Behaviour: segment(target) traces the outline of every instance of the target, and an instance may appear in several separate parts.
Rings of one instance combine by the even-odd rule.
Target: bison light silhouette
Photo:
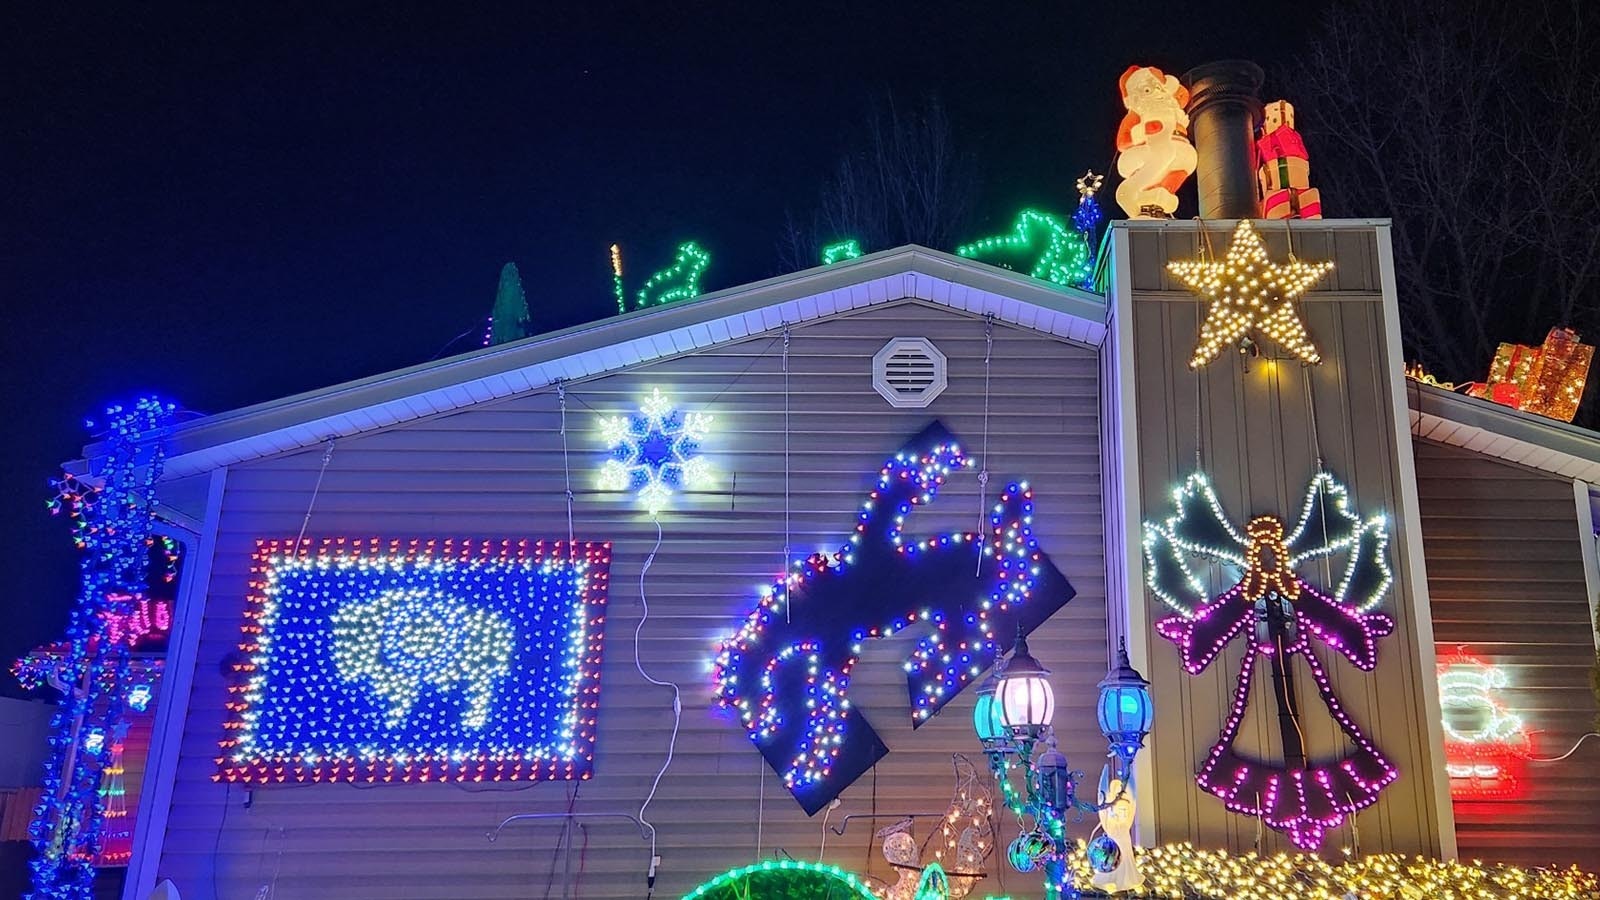
[[[517,635],[506,618],[491,610],[473,607],[438,590],[403,588],[383,592],[368,600],[348,603],[332,616],[333,659],[340,678],[365,686],[387,704],[385,723],[392,727],[406,722],[423,688],[433,688],[450,695],[464,695],[466,706],[460,719],[466,728],[483,729],[497,689],[510,671],[509,656]]]
[[[817,812],[889,751],[848,697],[850,678],[865,641],[916,628],[923,634],[904,663],[913,727],[920,726],[993,663],[1019,632],[1027,634],[1071,599],[1075,591],[1039,547],[1032,532],[1032,493],[1026,482],[1010,483],[990,512],[987,534],[962,532],[919,538],[905,534],[906,520],[915,509],[932,503],[949,473],[972,466],[955,437],[936,421],[904,446],[880,471],[847,544],[831,557],[815,553],[765,592],[738,632],[722,643],[715,662],[718,699],[736,712],[761,753],[809,815]]]
[[[577,779],[590,776],[594,756],[601,648],[610,554],[610,544],[503,540],[351,540],[259,541],[228,710],[217,779],[255,783],[311,780],[382,781]]]

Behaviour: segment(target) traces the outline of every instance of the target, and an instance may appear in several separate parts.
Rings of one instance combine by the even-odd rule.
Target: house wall
[[[1507,672],[1508,684],[1500,698],[1534,735],[1532,754],[1546,759],[1566,752],[1583,733],[1593,730],[1597,711],[1588,678],[1596,659],[1572,481],[1421,438],[1415,444],[1422,525],[1435,634],[1441,656],[1460,650]],[[1522,797],[1490,802],[1455,801],[1454,808],[1461,856],[1535,865],[1600,865],[1600,784],[1592,777],[1600,749],[1592,740],[1563,762],[1529,763]]]
[[[1354,818],[1361,850],[1440,854],[1447,845],[1433,774],[1437,755],[1426,726],[1428,681],[1434,677],[1427,618],[1416,613],[1419,594],[1411,565],[1420,549],[1406,533],[1405,472],[1411,452],[1396,424],[1391,318],[1385,315],[1379,230],[1367,223],[1295,223],[1293,252],[1304,260],[1334,259],[1337,267],[1300,304],[1310,334],[1324,356],[1321,365],[1304,367],[1265,336],[1257,337],[1263,356],[1247,365],[1232,351],[1196,372],[1188,368],[1205,305],[1164,270],[1167,261],[1195,258],[1202,243],[1194,223],[1119,223],[1112,277],[1118,316],[1131,315],[1132,393],[1138,456],[1127,477],[1146,521],[1171,514],[1171,489],[1199,465],[1209,476],[1227,513],[1239,524],[1256,514],[1276,513],[1293,523],[1318,460],[1350,488],[1361,515],[1389,513],[1389,556],[1396,580],[1381,608],[1397,620],[1396,632],[1380,641],[1378,668],[1366,674],[1323,648],[1319,655],[1346,710],[1402,774],[1373,805]],[[1140,636],[1158,714],[1149,747],[1158,786],[1145,794],[1145,840],[1188,841],[1235,850],[1293,850],[1286,837],[1226,809],[1220,800],[1199,790],[1192,777],[1170,777],[1197,770],[1222,729],[1245,648],[1240,640],[1198,677],[1184,673],[1176,647],[1147,628]],[[1343,754],[1346,743],[1302,666],[1297,680],[1302,723],[1313,762]],[[1261,671],[1236,748],[1246,755],[1281,759],[1269,678]],[[1231,242],[1232,222],[1207,226],[1203,243],[1220,260]],[[1289,250],[1282,227],[1262,225],[1271,259],[1282,260]],[[1323,840],[1325,852],[1355,844],[1357,835],[1348,822]],[[1146,612],[1152,621],[1172,613],[1146,593]],[[1234,583],[1215,573],[1210,584],[1218,594]],[[1326,573],[1305,571],[1310,580],[1329,586]]]
[[[175,880],[185,898],[250,896],[270,882],[274,898],[561,897],[564,860],[556,850],[559,822],[516,823],[493,844],[485,837],[506,815],[563,812],[636,814],[664,758],[673,721],[670,690],[649,685],[635,668],[633,635],[640,621],[639,578],[656,530],[627,497],[591,488],[603,450],[594,432],[599,414],[625,413],[653,386],[717,418],[705,448],[720,472],[716,489],[683,497],[661,518],[663,542],[646,581],[651,614],[637,649],[646,670],[683,685],[683,717],[675,755],[647,817],[658,826],[662,864],[655,896],[672,899],[724,869],[778,853],[816,860],[824,836],[822,816],[808,819],[763,762],[736,719],[714,708],[708,667],[715,641],[734,630],[782,564],[785,467],[781,338],[770,333],[568,386],[568,433],[578,539],[615,541],[594,778],[580,784],[446,785],[442,784],[226,786],[211,781],[223,720],[224,662],[237,643],[255,539],[297,534],[310,502],[323,452],[314,448],[229,469],[196,669],[158,875]],[[976,455],[984,445],[984,322],[978,318],[909,301],[795,327],[791,341],[789,455],[792,546],[796,555],[839,547],[883,461],[933,418],[941,419]],[[988,463],[996,478],[1026,476],[1036,489],[1038,541],[1078,591],[1075,599],[1035,634],[1033,652],[1053,669],[1064,750],[1078,767],[1094,770],[1105,756],[1091,708],[1108,662],[1100,474],[1098,359],[1092,348],[997,324],[989,408]],[[307,536],[565,537],[563,452],[555,391],[523,395],[340,442],[311,509]],[[951,753],[964,752],[981,764],[970,722],[970,691],[914,734],[907,723],[899,647],[869,644],[850,693],[893,752],[845,793],[829,822],[876,813],[884,819],[850,821],[843,836],[828,834],[825,860],[892,881],[871,834],[903,813],[942,813],[952,788]],[[649,848],[627,821],[593,819],[577,837],[570,861],[575,897],[641,897]],[[889,338],[927,336],[948,356],[949,387],[929,409],[893,410],[871,387],[870,358]],[[976,478],[958,476],[909,526],[924,531],[972,528],[980,513]],[[1012,873],[978,889],[1036,897],[1040,880]]]

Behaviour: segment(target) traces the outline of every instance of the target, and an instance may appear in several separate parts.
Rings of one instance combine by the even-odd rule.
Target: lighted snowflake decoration
[[[709,485],[712,473],[709,464],[699,453],[699,442],[708,434],[713,416],[709,414],[677,410],[669,399],[656,388],[634,414],[601,418],[601,436],[612,455],[601,467],[598,480],[601,490],[632,490],[643,506],[654,516],[668,503],[674,490],[699,488]]]

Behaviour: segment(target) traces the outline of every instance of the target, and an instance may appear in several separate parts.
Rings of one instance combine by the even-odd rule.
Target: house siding
[[[1206,306],[1165,271],[1168,260],[1193,259],[1205,249],[1220,259],[1232,239],[1230,226],[1208,226],[1202,240],[1191,223],[1131,224],[1126,259],[1113,261],[1115,277],[1129,279],[1129,306],[1115,312],[1132,317],[1132,352],[1138,453],[1130,472],[1147,521],[1171,515],[1171,489],[1198,466],[1208,475],[1227,514],[1237,522],[1268,512],[1293,521],[1319,462],[1347,486],[1361,515],[1389,514],[1389,562],[1396,578],[1380,609],[1396,619],[1395,633],[1379,642],[1377,670],[1363,673],[1336,654],[1317,651],[1346,712],[1401,772],[1376,802],[1325,836],[1324,850],[1359,843],[1362,850],[1438,855],[1442,844],[1433,770],[1439,753],[1427,737],[1423,678],[1433,678],[1432,654],[1422,652],[1411,556],[1421,550],[1406,532],[1400,454],[1410,452],[1397,425],[1383,304],[1376,229],[1343,223],[1295,225],[1293,252],[1303,260],[1335,260],[1336,268],[1297,304],[1324,361],[1306,367],[1265,336],[1256,336],[1263,356],[1245,363],[1231,351],[1196,372],[1187,368]],[[1186,841],[1233,850],[1294,851],[1287,837],[1226,809],[1221,800],[1200,790],[1192,777],[1222,730],[1246,644],[1238,640],[1200,675],[1185,673],[1176,648],[1149,630],[1143,636],[1157,715],[1149,745],[1158,787],[1145,795],[1156,843]],[[1302,665],[1298,682],[1302,726],[1312,760],[1338,758],[1347,743]],[[1246,756],[1277,760],[1281,754],[1271,696],[1257,680],[1235,747]],[[1287,256],[1286,231],[1276,227],[1262,232],[1272,259]],[[1143,598],[1152,621],[1172,613],[1147,593]],[[1306,576],[1328,586],[1329,574],[1308,564]],[[1233,584],[1219,575],[1210,583],[1217,594]]]
[[[1441,656],[1460,650],[1507,671],[1509,684],[1500,697],[1533,735],[1534,756],[1559,756],[1594,727],[1596,709],[1588,678],[1596,656],[1572,481],[1427,439],[1415,442],[1423,536],[1436,641]],[[1600,751],[1591,741],[1564,762],[1529,763],[1523,797],[1500,801],[1457,801],[1453,804],[1461,856],[1533,865],[1600,865],[1600,783],[1592,776]]]
[[[737,628],[763,586],[781,569],[784,543],[785,393],[779,336],[769,333],[568,385],[567,438],[577,539],[614,541],[594,779],[581,783],[228,786],[212,782],[225,698],[224,662],[237,644],[255,540],[296,535],[310,507],[307,537],[566,537],[563,452],[556,392],[547,388],[339,442],[312,504],[323,452],[313,448],[230,468],[159,874],[176,882],[186,898],[250,896],[270,882],[274,898],[432,898],[563,896],[560,820],[514,824],[492,843],[485,837],[505,816],[527,813],[637,813],[664,758],[673,724],[670,690],[649,685],[635,668],[633,635],[640,621],[639,572],[656,539],[655,527],[626,496],[592,489],[600,457],[596,417],[627,412],[654,386],[716,419],[704,448],[719,472],[714,489],[680,497],[661,517],[662,545],[645,581],[651,613],[638,645],[640,661],[653,676],[681,684],[684,710],[674,758],[646,815],[658,828],[662,864],[655,896],[672,899],[723,869],[777,853],[816,860],[824,834],[822,815],[807,819],[732,717],[714,708],[708,663],[716,640]],[[1095,686],[1107,664],[1097,351],[1015,326],[996,325],[989,401],[985,404],[983,318],[911,301],[823,319],[792,329],[789,366],[789,543],[796,556],[840,545],[883,461],[932,419],[942,420],[977,458],[984,448],[995,479],[1025,476],[1035,488],[1037,538],[1078,594],[1035,634],[1033,652],[1053,669],[1065,753],[1084,770],[1099,766],[1105,750],[1094,723]],[[850,822],[843,836],[827,834],[826,861],[893,881],[872,834],[901,813],[942,813],[952,785],[951,753],[966,753],[982,766],[970,722],[970,691],[914,734],[908,724],[900,640],[868,644],[850,693],[893,752],[845,792],[828,824],[875,813],[884,819]],[[635,898],[643,893],[649,846],[625,819],[585,819],[570,860],[572,896]],[[927,336],[948,356],[949,387],[928,409],[893,409],[872,389],[870,358],[888,339]],[[916,532],[972,528],[981,514],[975,476],[954,477],[936,502],[907,523]],[[1039,879],[1012,874],[977,890],[1035,897]]]

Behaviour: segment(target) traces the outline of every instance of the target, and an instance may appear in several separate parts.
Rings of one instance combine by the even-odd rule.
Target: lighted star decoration
[[[1270,262],[1261,238],[1249,219],[1239,220],[1225,259],[1216,262],[1202,259],[1168,262],[1168,271],[1210,303],[1189,367],[1194,370],[1216,359],[1224,350],[1257,329],[1305,363],[1318,364],[1321,355],[1312,342],[1293,301],[1334,268],[1333,261],[1303,262],[1291,256],[1286,263]]]
[[[612,453],[601,467],[598,480],[601,490],[634,490],[637,499],[652,516],[667,505],[675,490],[708,487],[712,476],[711,466],[699,452],[699,443],[708,434],[713,417],[709,414],[677,410],[669,399],[653,388],[651,396],[641,403],[638,412],[627,416],[610,416],[600,419],[601,438]]]
[[[1104,176],[1093,173],[1092,170],[1086,170],[1085,174],[1076,180],[1076,189],[1082,197],[1091,197],[1099,191],[1103,183]]]

